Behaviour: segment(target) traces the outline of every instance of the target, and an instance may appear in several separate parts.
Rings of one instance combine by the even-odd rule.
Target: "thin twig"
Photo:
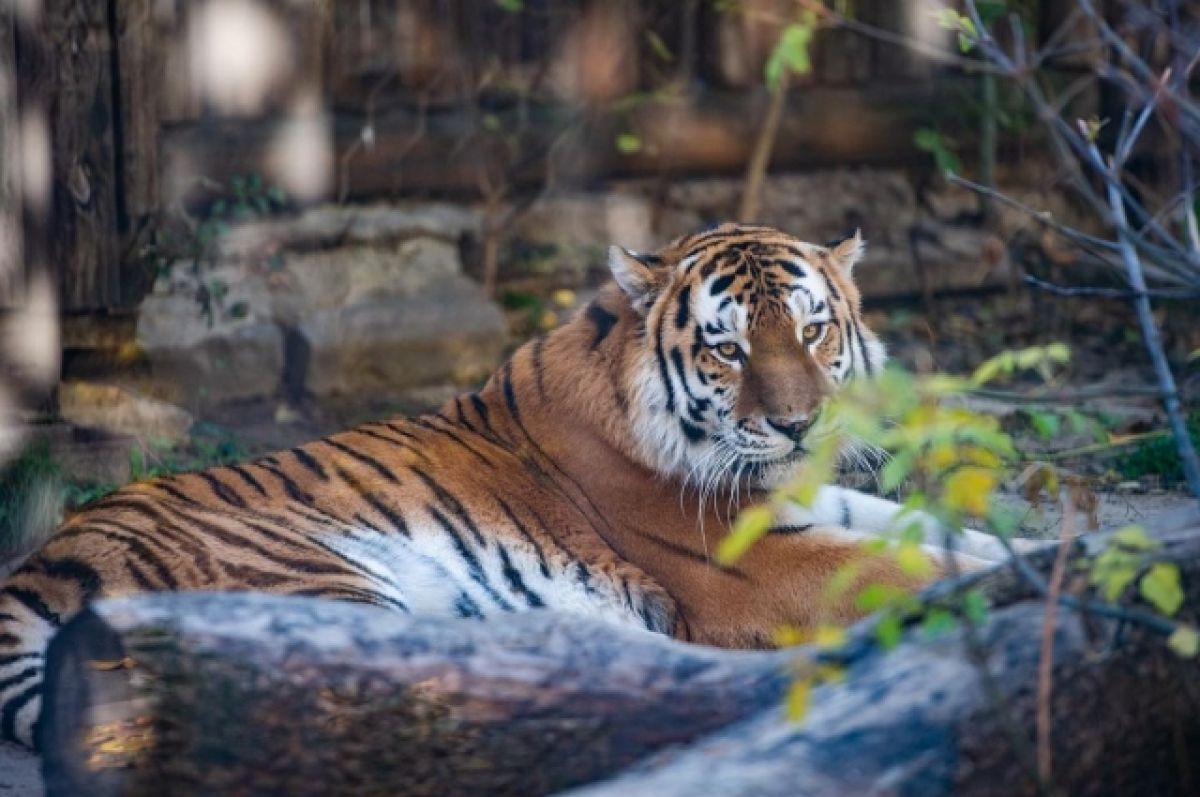
[[[1133,299],[1142,334],[1143,342],[1152,362],[1165,408],[1190,492],[1200,500],[1200,460],[1192,443],[1183,415],[1175,381],[1164,351],[1158,327],[1153,315],[1139,258],[1133,246],[1121,229],[1126,225],[1125,208],[1118,189],[1116,175],[1108,171],[1107,176],[1108,197],[1114,218],[1119,219],[1118,236],[1129,283],[1134,290],[1142,294]],[[1092,158],[1100,160],[1098,149],[1092,144]]]
[[[1050,713],[1053,679],[1054,632],[1056,627],[1058,602],[1061,595],[1069,544],[1074,535],[1075,508],[1073,490],[1062,490],[1063,517],[1060,526],[1060,541],[1053,565],[1046,599],[1038,668],[1036,715],[1036,729],[1037,761],[1039,778],[1045,783],[1052,783],[1052,751],[1050,739]]]
[[[1041,291],[1064,297],[1092,297],[1127,300],[1144,296],[1162,299],[1176,300],[1200,298],[1200,289],[1149,289],[1141,293],[1132,290],[1085,286],[1062,286],[1039,279],[1030,274],[1023,277],[1025,283]]]

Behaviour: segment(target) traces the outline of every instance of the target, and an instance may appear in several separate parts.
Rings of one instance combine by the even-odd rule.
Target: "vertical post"
[[[119,295],[118,219],[112,39],[108,3],[96,1],[81,3],[70,0],[45,0],[42,10],[44,24],[40,42],[21,40],[19,69],[28,79],[34,95],[43,100],[50,140],[53,179],[51,205],[52,226],[44,230],[47,261],[59,276],[59,290],[64,310],[97,309],[117,303]]]
[[[24,293],[26,270],[23,240],[20,132],[21,120],[19,111],[16,66],[16,23],[14,5],[4,1],[0,6],[0,308],[7,309],[17,304]]]

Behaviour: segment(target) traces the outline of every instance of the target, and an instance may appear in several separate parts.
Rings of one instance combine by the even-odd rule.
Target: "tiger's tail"
[[[66,618],[77,610],[78,606],[56,606],[57,602],[38,591],[17,583],[11,583],[0,590],[0,738],[32,748],[36,746],[36,729],[42,698],[46,650],[50,640]]]

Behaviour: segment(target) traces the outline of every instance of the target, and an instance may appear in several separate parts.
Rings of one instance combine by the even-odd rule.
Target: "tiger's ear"
[[[865,252],[865,243],[862,238],[860,229],[856,229],[853,234],[835,243],[829,245],[830,254],[833,260],[841,269],[846,276],[851,276],[854,267],[861,259]]]
[[[608,251],[608,261],[609,267],[616,281],[630,300],[635,310],[643,314],[648,311],[662,285],[662,272],[654,268],[654,257],[630,251],[618,246],[611,246]]]

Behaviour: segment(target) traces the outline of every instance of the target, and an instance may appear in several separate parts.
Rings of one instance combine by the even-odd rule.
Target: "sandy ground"
[[[1153,528],[1155,516],[1173,513],[1188,506],[1192,499],[1176,493],[1152,494],[1134,494],[1107,493],[1099,495],[1098,517],[1101,528],[1108,529],[1130,524],[1143,524]],[[0,742],[0,797],[20,797],[43,794],[42,785],[37,757],[21,748]],[[1008,496],[1003,499],[1025,513],[1023,534],[1032,537],[1052,537],[1056,532],[1059,515],[1057,508],[1045,507],[1037,512],[1019,498]]]

